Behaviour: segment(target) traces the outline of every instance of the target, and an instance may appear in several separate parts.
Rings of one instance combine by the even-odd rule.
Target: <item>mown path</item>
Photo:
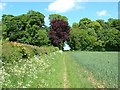
[[[64,71],[64,77],[63,75],[64,83],[64,88],[68,88],[68,83],[67,74],[67,70],[65,61],[66,57],[65,59],[65,54],[63,55],[63,59]]]

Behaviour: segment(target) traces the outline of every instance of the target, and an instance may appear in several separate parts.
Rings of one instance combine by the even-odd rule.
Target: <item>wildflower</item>
[[[22,88],[28,88],[26,86],[22,86]]]
[[[60,51],[58,52],[62,54],[64,52],[62,50],[58,50]]]
[[[25,86],[29,86],[28,87],[32,85],[28,84]]]

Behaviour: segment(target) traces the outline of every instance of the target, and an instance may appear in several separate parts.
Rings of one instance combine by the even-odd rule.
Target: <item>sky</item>
[[[33,10],[38,11],[45,15],[45,23],[48,27],[49,26],[49,22],[48,18],[50,14],[54,14],[54,13],[66,16],[68,19],[68,21],[70,25],[71,26],[73,22],[79,22],[80,20],[81,19],[86,17],[92,20],[102,19],[106,21],[110,18],[118,18],[118,2],[84,2],[80,1],[82,2],[77,2],[74,0],[54,0],[50,2],[4,2],[0,3],[0,19],[3,14],[11,14],[16,16],[19,15],[26,13],[30,10]]]

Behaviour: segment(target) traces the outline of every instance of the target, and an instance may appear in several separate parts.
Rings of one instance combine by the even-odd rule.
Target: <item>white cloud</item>
[[[76,3],[75,9],[85,9],[85,7],[80,5],[77,5]]]
[[[6,4],[7,3],[0,3],[0,9],[1,11],[5,8]]]
[[[50,11],[59,13],[68,11],[75,7],[75,0],[57,0],[55,1],[50,4],[49,3],[48,10]]]
[[[107,16],[108,14],[109,13],[105,10],[101,10],[103,11],[98,11],[96,12],[98,16]]]

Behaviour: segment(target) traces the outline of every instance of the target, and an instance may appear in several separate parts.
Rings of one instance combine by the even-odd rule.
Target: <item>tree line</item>
[[[105,21],[101,19],[94,21],[88,18],[84,18],[82,19],[78,22],[74,22],[71,27],[69,26],[68,19],[66,16],[64,16],[57,14],[53,14],[49,15],[50,27],[46,26],[44,21],[45,17],[44,14],[41,13],[36,11],[31,10],[25,14],[19,15],[20,16],[7,15],[3,15],[2,18],[2,32],[3,40],[16,41],[16,42],[25,43],[38,46],[47,45],[51,45],[59,47],[59,49],[63,49],[64,43],[65,42],[67,41],[68,45],[70,46],[71,50],[78,50],[97,51],[120,51],[120,20],[111,18],[106,22]]]

